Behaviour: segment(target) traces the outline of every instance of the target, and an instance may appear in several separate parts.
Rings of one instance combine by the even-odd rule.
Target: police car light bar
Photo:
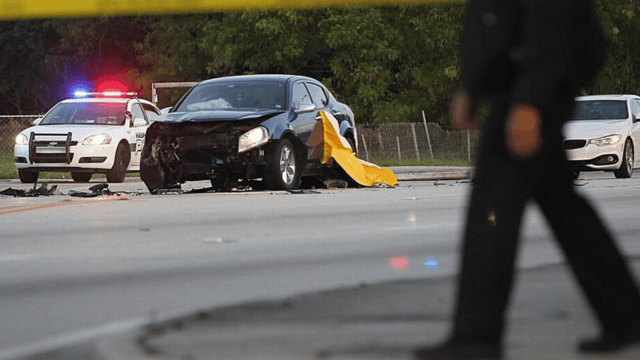
[[[114,91],[96,92],[76,91],[74,94],[75,97],[97,96],[113,97],[128,96],[137,96],[137,92],[126,92]]]

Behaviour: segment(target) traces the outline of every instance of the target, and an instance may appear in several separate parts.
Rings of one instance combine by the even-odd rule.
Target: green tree
[[[461,26],[462,3],[437,5],[344,7],[321,9],[301,9],[229,13],[208,22],[200,39],[201,50],[212,58],[207,67],[209,74],[215,76],[252,73],[291,73],[311,76],[324,82],[343,101],[352,106],[361,122],[372,123],[395,121],[421,121],[420,110],[425,110],[434,118],[443,118],[446,112],[446,102],[458,81],[457,43]]]
[[[139,86],[149,86],[154,82],[189,82],[203,80],[211,76],[206,71],[207,64],[214,59],[201,51],[198,44],[202,35],[202,29],[210,20],[223,16],[219,14],[208,15],[197,14],[195,15],[177,15],[144,17],[140,20],[144,23],[145,35],[142,41],[136,42],[135,47],[140,67],[131,71]],[[170,90],[166,89],[159,97],[159,104],[161,107],[173,105],[187,89]]]
[[[0,47],[3,51],[0,61],[0,113],[7,114],[31,114],[39,112],[50,103],[48,88],[50,79],[48,75],[48,63],[54,50],[51,45],[57,41],[57,34],[46,27],[46,21],[20,21],[0,22]]]
[[[640,45],[636,37],[640,32],[640,21],[638,3],[631,0],[596,0],[595,4],[601,23],[602,28],[608,43],[608,52],[607,61],[589,92],[596,94],[640,94]]]

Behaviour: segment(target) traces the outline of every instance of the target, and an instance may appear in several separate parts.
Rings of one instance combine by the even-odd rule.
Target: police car
[[[160,114],[160,110],[151,102],[137,98],[135,93],[108,92],[104,93],[82,93],[76,93],[77,98],[64,100],[58,103],[41,118],[35,120],[32,127],[26,129],[16,136],[14,151],[14,161],[22,183],[36,183],[40,172],[70,172],[74,182],[88,182],[94,173],[105,173],[108,182],[123,183],[126,172],[140,170],[140,157],[148,126]]]

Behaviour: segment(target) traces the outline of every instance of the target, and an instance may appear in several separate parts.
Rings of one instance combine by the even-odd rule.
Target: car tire
[[[355,141],[349,137],[346,138],[348,142],[352,149],[352,152],[355,154],[353,155],[357,154],[357,149],[355,143]]]
[[[107,171],[106,176],[108,182],[117,183],[123,183],[129,163],[130,159],[130,153],[124,143],[120,143],[118,147],[115,155],[113,167]]]
[[[210,180],[211,186],[216,192],[220,192],[226,190],[227,190],[226,181],[225,179],[212,179]]]
[[[281,139],[272,150],[269,155],[266,168],[265,180],[266,180],[269,188],[275,190],[289,190],[298,188],[302,171],[298,155],[292,142],[287,139]]]
[[[27,170],[19,169],[18,172],[19,178],[22,183],[36,183],[38,179],[39,175],[39,173],[40,172]]]
[[[615,178],[629,178],[633,175],[634,156],[634,152],[633,145],[630,139],[626,139],[622,160],[622,164],[620,168],[614,171]]]
[[[351,188],[357,188],[361,185],[357,182],[350,176],[347,173],[343,168],[336,163],[338,167],[338,172],[339,178],[346,181],[347,182],[347,186]],[[355,141],[348,137],[346,139],[352,148],[354,156],[355,156],[357,152],[356,153]]]
[[[71,172],[71,176],[74,181],[77,182],[88,182],[91,180],[93,173],[85,172]]]
[[[573,171],[572,172],[573,179],[578,179],[580,175],[580,171],[575,170]]]

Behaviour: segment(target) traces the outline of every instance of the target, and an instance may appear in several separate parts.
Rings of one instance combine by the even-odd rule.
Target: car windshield
[[[285,101],[285,83],[272,81],[231,81],[227,82],[218,82],[199,85],[193,89],[179,105],[175,111],[188,111],[238,109],[269,109],[280,110],[284,109]]]
[[[96,102],[74,102],[72,103],[61,103],[57,105],[44,117],[40,123],[42,125],[65,125],[69,124],[86,125],[124,125],[125,121],[124,113],[126,109],[125,103],[108,102],[104,103]]]
[[[625,100],[593,100],[589,101],[576,101],[574,112],[570,120],[601,120],[624,119],[628,118],[628,112],[627,105]]]

